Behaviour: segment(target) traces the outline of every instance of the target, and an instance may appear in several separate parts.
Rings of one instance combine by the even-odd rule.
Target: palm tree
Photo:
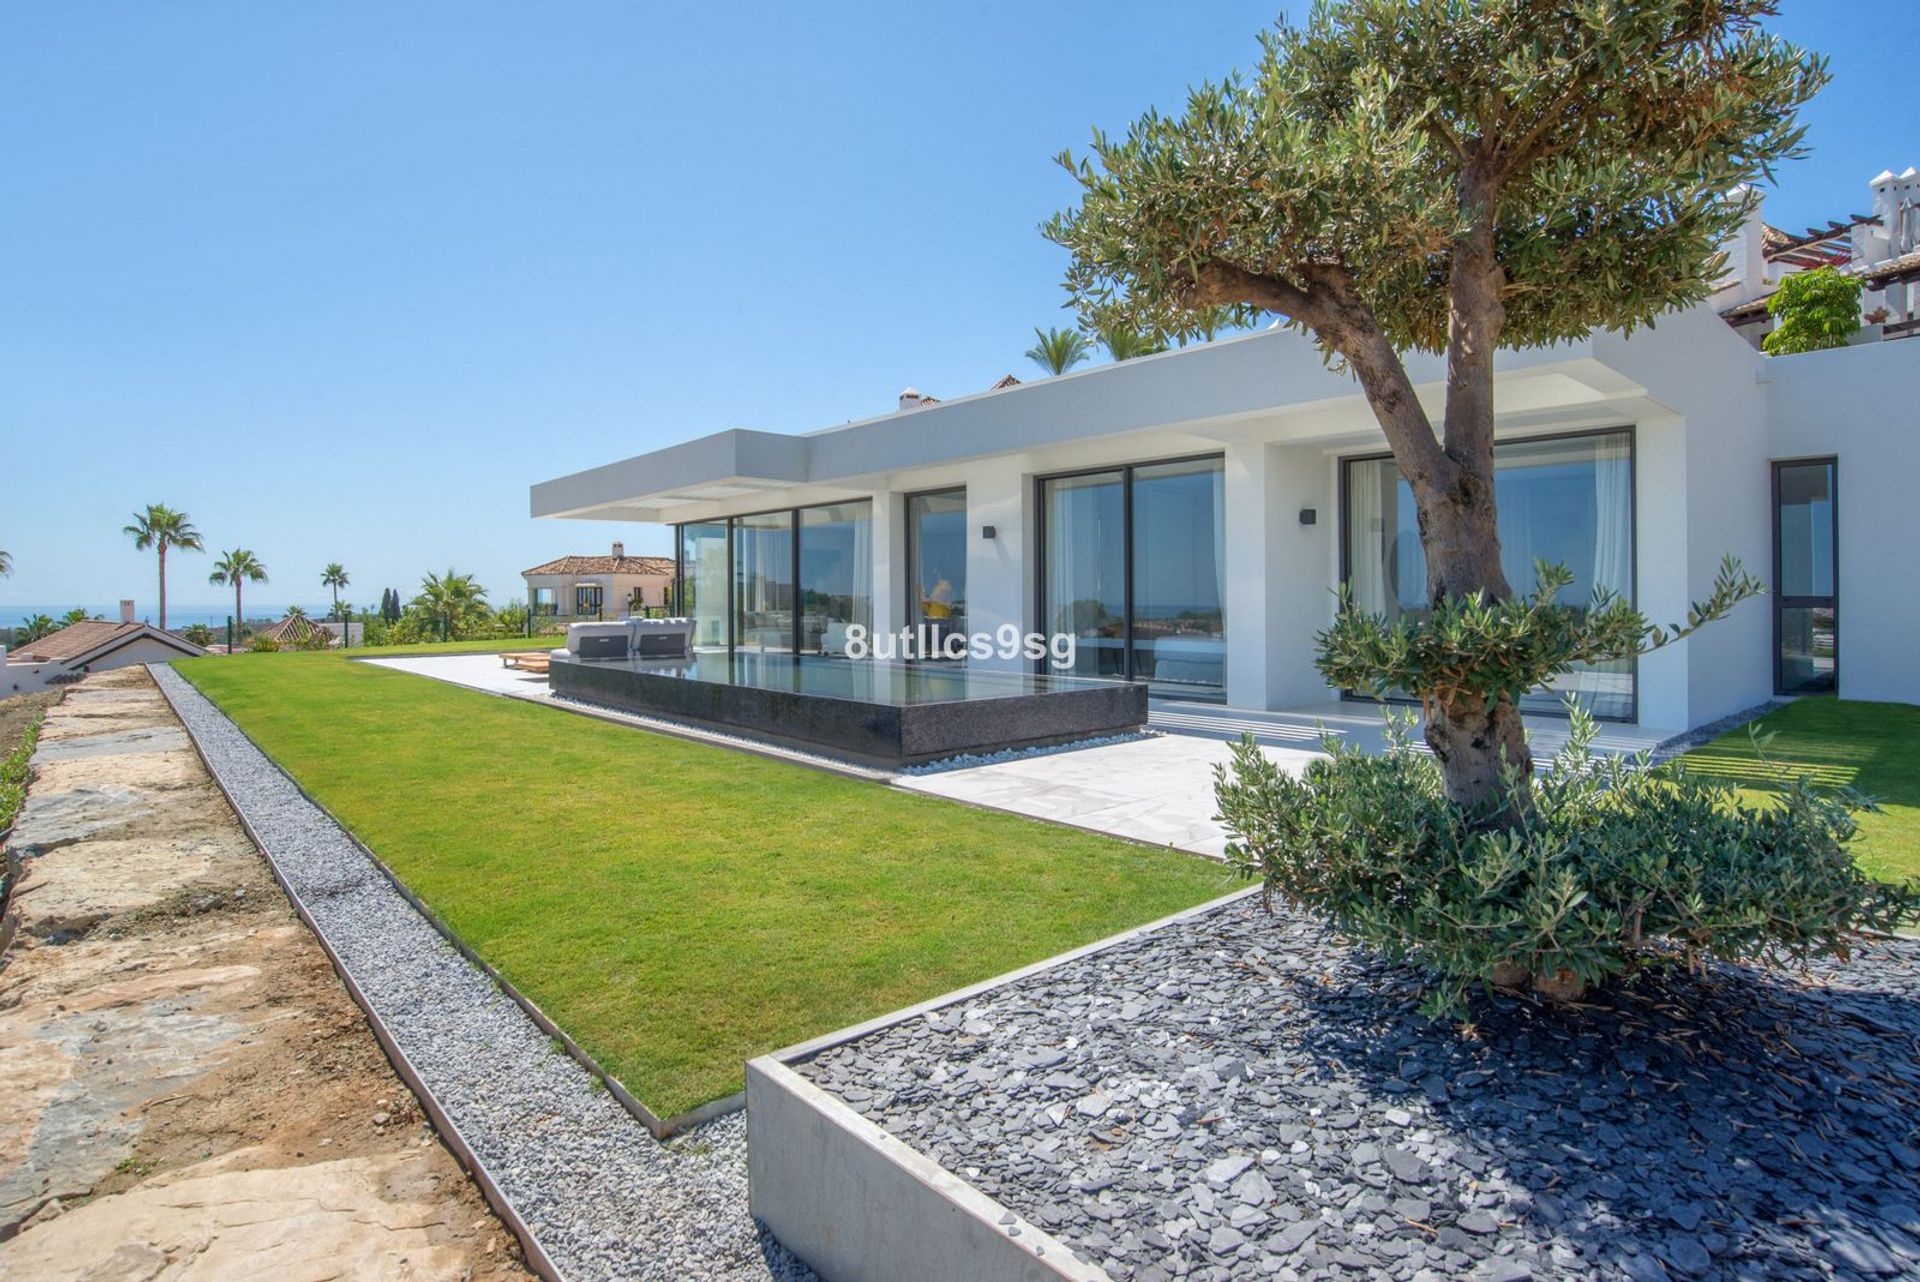
[[[444,640],[457,640],[459,627],[487,610],[484,590],[471,575],[459,574],[450,567],[444,576],[429,574],[422,580],[421,591],[412,604],[434,621]]]
[[[12,569],[12,562],[10,554],[4,550],[0,550],[0,577],[10,576]]]
[[[349,575],[341,563],[334,562],[328,564],[323,571],[322,584],[332,589],[333,601],[333,613],[336,618],[341,618],[340,590],[349,585]]]
[[[87,621],[93,617],[84,607],[75,607],[67,612],[59,621],[62,626],[71,626],[79,622]]]
[[[1035,327],[1037,343],[1024,354],[1053,375],[1059,375],[1088,359],[1091,353],[1091,342],[1079,330],[1055,327],[1045,330]]]
[[[136,513],[132,522],[124,528],[124,533],[132,537],[137,549],[157,548],[158,557],[159,595],[159,628],[166,629],[166,557],[169,546],[194,551],[203,551],[202,539],[186,514],[159,504],[152,504],[142,513]]]
[[[306,613],[303,607],[297,604],[287,606],[286,617],[292,619],[302,619],[306,618]]]
[[[1191,320],[1196,336],[1201,340],[1211,343],[1220,329],[1238,326],[1238,316],[1234,309],[1225,306],[1195,308]],[[1183,332],[1179,337],[1179,345],[1184,348],[1188,344],[1189,335]]]
[[[244,630],[244,617],[242,601],[242,587],[244,582],[265,583],[268,577],[264,566],[250,550],[235,549],[221,555],[216,562],[216,569],[209,576],[209,583],[216,585],[231,585],[235,593],[235,627],[237,632]]]
[[[58,626],[54,619],[42,613],[26,618],[16,631],[16,644],[25,644],[37,640],[56,630]]]
[[[1159,338],[1128,329],[1114,328],[1102,332],[1101,341],[1116,362],[1167,351],[1166,343]]]

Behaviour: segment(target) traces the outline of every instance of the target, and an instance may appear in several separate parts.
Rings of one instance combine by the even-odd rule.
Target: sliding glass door
[[[679,610],[693,621],[696,646],[785,653],[844,653],[847,629],[853,625],[872,626],[872,585],[871,502],[860,500],[679,525],[678,530]]]
[[[861,502],[800,509],[799,517],[800,649],[807,653],[844,654],[850,624],[872,628],[871,592],[871,504]]]
[[[1776,646],[1776,693],[1787,695],[1833,693],[1837,688],[1837,462],[1832,458],[1774,463],[1774,599]]]
[[[1041,481],[1042,553],[1041,627],[1051,634],[1073,635],[1077,645],[1071,675],[1144,680],[1156,695],[1217,699],[1224,696],[1223,461],[1214,457],[1045,478]]]
[[[693,622],[693,645],[708,648],[726,647],[729,642],[729,586],[731,575],[727,524],[723,522],[680,525],[679,569],[680,613]]]
[[[1532,589],[1536,559],[1566,566],[1575,580],[1557,597],[1561,603],[1585,607],[1598,586],[1632,601],[1634,592],[1632,433],[1622,430],[1503,442],[1495,445],[1495,488],[1503,570],[1516,593]],[[1389,456],[1348,460],[1345,465],[1344,575],[1359,608],[1393,618],[1427,613],[1426,568],[1411,491]],[[1635,714],[1635,672],[1630,659],[1586,666],[1520,701],[1527,711],[1561,711],[1569,694],[1596,717],[1631,721]]]
[[[795,648],[794,513],[790,510],[733,519],[735,605],[733,643],[737,649],[768,652],[791,651]]]
[[[1043,627],[1050,635],[1075,637],[1074,665],[1060,670],[1080,677],[1125,677],[1125,572],[1124,473],[1118,471],[1048,479],[1043,482],[1044,558]]]
[[[1154,693],[1168,696],[1220,694],[1224,689],[1224,468],[1217,458],[1134,468],[1132,490],[1132,606],[1131,667],[1135,677],[1148,681]]]
[[[962,488],[912,495],[907,499],[908,595],[909,623],[916,629],[929,627],[935,647],[947,633],[966,634],[966,491]]]

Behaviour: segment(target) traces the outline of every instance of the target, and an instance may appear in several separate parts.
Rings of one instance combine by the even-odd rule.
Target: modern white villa
[[[934,403],[915,397],[896,412],[801,436],[735,428],[533,486],[532,515],[675,526],[678,602],[702,647],[813,655],[834,650],[850,622],[884,633],[907,628],[936,649],[948,633],[1070,633],[1078,640],[1071,675],[1145,682],[1156,699],[1209,700],[1248,710],[1314,709],[1355,694],[1329,689],[1314,667],[1314,634],[1329,622],[1342,581],[1363,607],[1393,615],[1423,608],[1426,581],[1411,499],[1354,379],[1327,366],[1308,336],[1275,329]],[[1847,698],[1920,702],[1920,503],[1920,347],[1875,330],[1854,347],[1768,358],[1709,305],[1633,333],[1502,355],[1498,371],[1500,528],[1509,578],[1530,585],[1536,558],[1566,565],[1576,578],[1565,599],[1585,602],[1597,586],[1622,592],[1658,624],[1684,620],[1689,601],[1707,596],[1723,554],[1735,555],[1773,591],[1690,639],[1626,665],[1581,673],[1529,705],[1551,714],[1569,692],[1602,719],[1678,733],[1780,696],[1836,691]],[[1436,410],[1444,371],[1438,358],[1414,360],[1412,376]],[[973,667],[1060,670],[975,651]]]

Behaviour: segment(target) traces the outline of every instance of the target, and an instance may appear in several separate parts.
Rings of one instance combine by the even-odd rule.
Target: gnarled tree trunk
[[[1496,256],[1492,212],[1498,188],[1471,162],[1461,178],[1459,201],[1472,225],[1456,240],[1449,286],[1449,331],[1443,453],[1451,466],[1428,480],[1418,506],[1420,533],[1426,556],[1430,604],[1482,593],[1490,600],[1505,600],[1512,592],[1501,563],[1494,481],[1494,357],[1505,315],[1502,293],[1507,277]],[[1527,805],[1532,764],[1519,709],[1505,693],[1488,702],[1483,695],[1421,692],[1426,719],[1426,739],[1438,758],[1450,799],[1481,811],[1491,826],[1517,824]]]

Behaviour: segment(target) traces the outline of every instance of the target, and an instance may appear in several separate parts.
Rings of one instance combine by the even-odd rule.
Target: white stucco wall
[[[1920,551],[1920,505],[1915,492],[1920,470],[1920,340],[1909,339],[1769,359],[1768,450],[1774,459],[1830,455],[1837,456],[1839,689],[1842,698],[1920,703],[1920,574],[1914,563]]]
[[[1014,623],[1022,632],[1038,626],[1035,619],[1033,563],[1035,554],[1031,470],[1023,455],[982,460],[967,471],[967,628],[971,633],[994,633],[1004,623]],[[1002,659],[997,653],[988,658],[969,660],[973,667],[1027,671],[1029,664],[1023,659]],[[996,537],[984,539],[982,529],[992,525]]]
[[[0,649],[0,669],[0,697],[34,693],[48,688],[53,677],[66,670],[56,662],[35,662],[6,658],[4,647]]]
[[[1689,604],[1710,594],[1723,556],[1731,554],[1764,580],[1771,575],[1771,514],[1767,446],[1766,361],[1706,307],[1662,319],[1658,327],[1626,339],[1607,334],[1596,339],[1596,355],[1646,389],[1636,417],[1637,595],[1640,611],[1661,626],[1684,621]],[[1742,603],[1730,617],[1640,661],[1640,725],[1667,729],[1690,728],[1761,703],[1772,695],[1771,605],[1763,599]]]

